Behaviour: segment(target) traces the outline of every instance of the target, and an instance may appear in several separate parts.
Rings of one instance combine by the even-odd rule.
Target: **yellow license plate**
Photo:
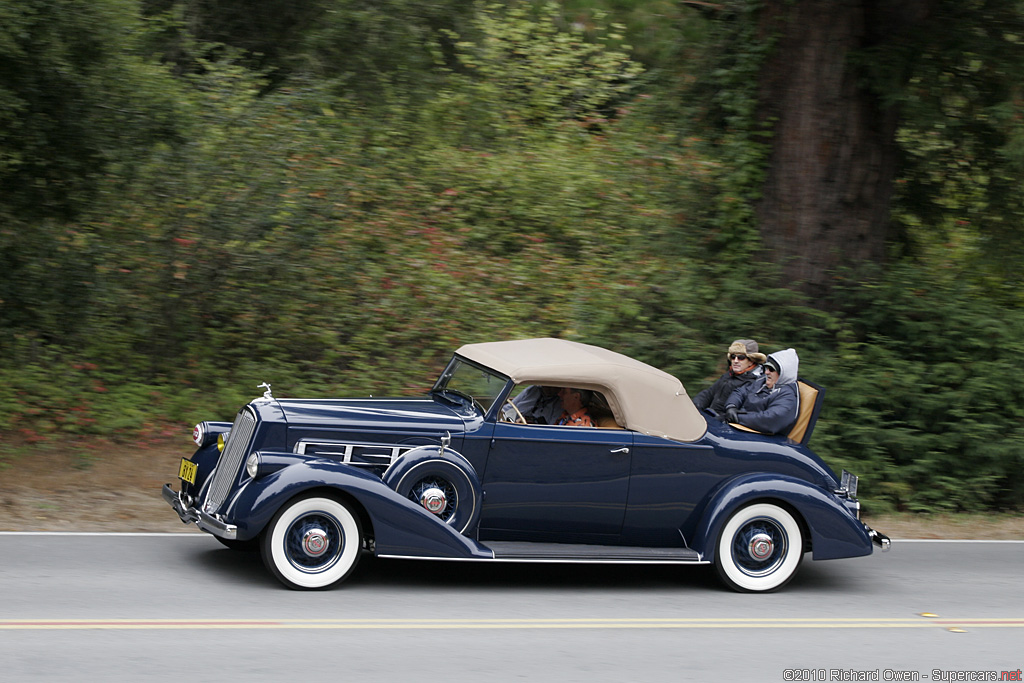
[[[191,484],[195,484],[197,472],[197,465],[191,461],[183,458],[181,461],[179,469],[179,478],[182,480]]]

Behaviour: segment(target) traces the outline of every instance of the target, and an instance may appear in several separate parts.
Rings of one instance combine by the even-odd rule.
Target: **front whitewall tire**
[[[290,501],[274,516],[263,535],[261,549],[263,560],[269,571],[289,588],[304,590],[327,588],[345,579],[355,567],[361,551],[361,533],[358,520],[348,506],[334,499],[314,496]]]

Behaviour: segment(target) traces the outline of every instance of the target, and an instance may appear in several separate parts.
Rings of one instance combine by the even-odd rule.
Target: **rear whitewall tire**
[[[347,505],[331,498],[311,496],[290,501],[277,512],[262,536],[261,553],[265,565],[274,576],[289,588],[300,590],[313,590],[329,588],[345,579],[355,567],[360,555],[362,539],[358,518]]]
[[[717,541],[715,566],[719,576],[728,587],[740,592],[768,592],[780,589],[793,578],[802,560],[803,552],[803,534],[799,523],[789,511],[777,505],[769,503],[756,503],[737,510],[724,525]]]

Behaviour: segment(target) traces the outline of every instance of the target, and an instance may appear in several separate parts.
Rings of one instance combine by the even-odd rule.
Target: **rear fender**
[[[864,525],[851,514],[837,497],[819,487],[797,478],[769,473],[754,473],[735,478],[718,491],[709,502],[689,546],[702,554],[703,559],[714,562],[716,541],[724,524],[736,510],[754,502],[774,502],[789,508],[798,514],[805,529],[809,534],[814,560],[854,557],[872,554],[872,543]]]
[[[261,533],[275,513],[288,501],[298,496],[313,494],[351,499],[361,506],[371,523],[376,553],[382,555],[441,558],[490,558],[493,554],[411,501],[395,492],[374,475],[333,459],[298,459],[295,463],[276,470],[264,477],[249,480],[242,486],[225,511],[224,518],[238,527],[237,538],[243,540],[253,538]]]

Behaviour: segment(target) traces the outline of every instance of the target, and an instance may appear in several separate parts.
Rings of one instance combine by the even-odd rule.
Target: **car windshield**
[[[434,386],[431,392],[453,402],[474,406],[483,413],[487,412],[506,385],[507,378],[483,367],[458,358],[453,358]]]

